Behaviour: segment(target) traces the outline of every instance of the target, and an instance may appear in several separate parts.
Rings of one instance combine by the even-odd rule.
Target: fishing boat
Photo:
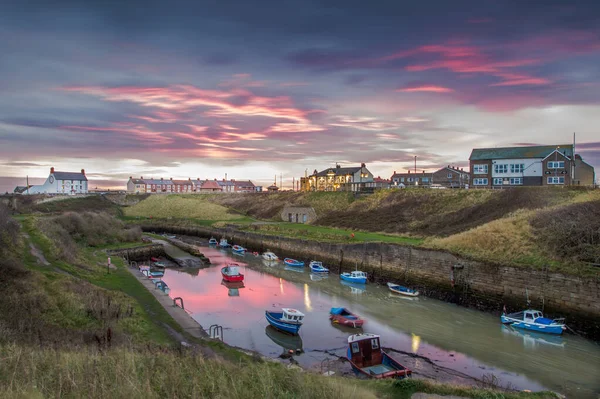
[[[142,273],[147,277],[150,279],[161,279],[162,275],[160,276],[152,275],[152,272],[149,270],[142,270]]]
[[[265,311],[266,318],[270,325],[279,330],[290,334],[297,335],[299,330],[302,325],[303,319],[305,315],[299,311],[295,309],[289,308],[282,308],[282,312]]]
[[[323,267],[322,262],[318,261],[311,261],[309,265],[310,268],[313,273],[329,273],[329,269]]]
[[[138,268],[140,272],[144,270],[150,270],[150,266],[148,265],[140,265]]]
[[[303,345],[302,338],[298,335],[291,335],[283,333],[273,327],[274,326],[269,325],[265,329],[265,333],[272,341],[283,349],[283,354],[287,355],[291,352],[296,353],[303,353]]]
[[[164,268],[166,266],[164,262],[154,262],[154,266],[156,267],[160,267]]]
[[[218,241],[213,237],[211,237],[208,242],[208,243],[210,246],[214,246],[218,245]]]
[[[355,334],[348,337],[348,341],[347,358],[352,367],[353,371],[358,375],[363,375],[368,377],[377,379],[388,378],[395,378],[402,379],[411,375],[412,371],[395,360],[380,348],[380,336],[373,334],[365,333],[363,334]]]
[[[553,334],[562,334],[566,327],[564,323],[564,318],[550,319],[544,317],[541,311],[530,309],[525,310],[525,311],[507,314],[506,314],[505,310],[501,316],[501,320],[503,324],[518,328],[539,332]]]
[[[349,273],[345,272],[340,275],[341,279],[348,282],[362,284],[366,284],[367,280],[367,275],[365,272],[359,271],[356,270]]]
[[[262,254],[262,258],[269,261],[277,261],[279,258],[273,252],[267,251]]]
[[[415,297],[419,295],[419,292],[413,289],[403,286],[388,282],[387,285],[390,291],[394,293],[406,296]]]
[[[233,253],[238,254],[245,254],[246,250],[247,249],[239,245],[233,245],[232,250]]]
[[[153,277],[162,277],[164,276],[164,272],[160,271],[156,271],[154,272],[150,272],[150,275]]]
[[[221,269],[221,273],[224,280],[228,282],[239,282],[244,280],[244,275],[239,272],[239,265],[235,264],[231,264],[224,267]]]
[[[364,324],[364,320],[355,314],[354,314],[345,308],[331,308],[329,317],[332,322],[336,324],[344,325],[349,327],[360,328]]]
[[[295,267],[304,267],[304,262],[289,258],[285,258],[284,261],[284,262],[286,266]]]
[[[219,243],[219,246],[222,248],[227,248],[231,246],[232,245],[228,243],[227,239],[223,238],[222,237]]]

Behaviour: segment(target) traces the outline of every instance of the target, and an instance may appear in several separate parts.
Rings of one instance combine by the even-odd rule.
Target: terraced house
[[[342,167],[338,164],[334,167],[323,170],[319,172],[315,169],[312,175],[301,178],[301,187],[303,191],[363,191],[369,188],[374,188],[377,184],[374,180],[373,175],[366,167],[364,162],[360,166],[354,167]]]
[[[473,149],[470,157],[471,187],[476,188],[499,188],[525,186],[554,186],[575,185],[590,186],[594,184],[595,178],[594,168],[583,161],[579,154],[574,154],[574,147],[571,143],[563,145],[532,146],[520,147],[490,148]]]

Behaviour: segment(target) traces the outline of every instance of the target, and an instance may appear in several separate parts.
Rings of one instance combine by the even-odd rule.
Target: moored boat
[[[239,282],[244,280],[244,275],[239,272],[239,265],[235,264],[231,264],[224,267],[221,269],[222,279],[228,282]]]
[[[329,273],[329,269],[323,267],[322,262],[318,261],[311,261],[309,265],[310,268],[313,273]]]
[[[285,332],[295,335],[297,335],[299,330],[302,325],[303,321],[305,315],[299,311],[295,309],[289,308],[282,308],[282,312],[265,311],[266,318],[270,325],[279,330]]]
[[[413,289],[403,286],[389,282],[388,281],[387,285],[390,291],[394,293],[406,296],[415,297],[419,295],[419,292]]]
[[[367,275],[365,272],[359,271],[353,271],[349,273],[347,272],[342,273],[340,276],[341,279],[348,282],[362,284],[366,284],[367,280]]]
[[[163,262],[154,262],[154,266],[157,267],[161,267],[163,268],[167,265]]]
[[[294,267],[304,267],[304,262],[300,261],[290,258],[286,258],[285,257],[284,262],[287,266]]]
[[[156,271],[154,272],[150,272],[150,275],[153,277],[162,277],[164,276],[164,272],[160,271]]]
[[[211,246],[215,246],[218,245],[218,241],[213,237],[212,236],[209,240],[208,244]]]
[[[279,258],[273,252],[267,251],[262,254],[262,258],[269,261],[277,261]]]
[[[553,334],[562,334],[566,327],[564,323],[564,318],[560,318],[552,320],[544,317],[542,312],[534,309],[528,309],[524,311],[507,314],[504,311],[501,317],[501,322],[506,325],[509,325],[516,328],[520,328],[538,332]]]
[[[155,287],[159,289],[165,293],[165,294],[169,294],[170,293],[170,289],[166,283],[164,281],[160,280],[156,280],[155,282],[154,280],[155,286]]]
[[[232,245],[228,243],[227,239],[223,238],[222,237],[219,243],[219,246],[222,248],[227,248],[231,246]]]
[[[233,252],[237,254],[244,254],[246,252],[246,248],[243,247],[239,245],[233,245],[232,249],[232,253]]]
[[[350,327],[359,328],[364,324],[364,320],[355,314],[354,314],[345,308],[331,308],[329,318],[334,324],[338,324]]]
[[[412,371],[395,360],[386,353],[380,346],[380,336],[373,334],[366,333],[362,334],[355,334],[348,337],[348,341],[347,358],[352,367],[353,371],[357,374],[361,374],[375,379],[388,378],[397,378],[401,379],[411,375]]]

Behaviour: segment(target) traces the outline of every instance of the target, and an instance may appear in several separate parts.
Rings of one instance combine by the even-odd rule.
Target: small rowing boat
[[[300,261],[290,258],[285,258],[284,261],[285,265],[292,267],[304,267],[304,262]]]
[[[245,254],[246,250],[247,249],[239,245],[233,245],[232,250],[233,253],[240,255]]]
[[[228,282],[239,282],[244,280],[244,275],[239,272],[239,265],[235,264],[231,264],[224,267],[221,269],[222,279]]]
[[[377,379],[388,378],[395,378],[402,379],[411,375],[412,371],[395,360],[380,348],[380,336],[373,334],[365,333],[351,335],[348,339],[347,359],[351,365],[354,372],[358,375],[363,375],[368,377]]]
[[[406,296],[415,297],[419,295],[419,292],[413,289],[403,286],[388,282],[387,285],[390,291],[394,293]]]
[[[269,261],[277,261],[279,258],[273,252],[267,251],[262,254],[262,258]]]
[[[345,308],[331,308],[329,318],[334,324],[338,324],[350,327],[359,328],[364,324],[364,320],[355,314],[354,314]]]
[[[218,241],[213,237],[212,236],[209,240],[208,244],[211,246],[215,246],[218,245]]]

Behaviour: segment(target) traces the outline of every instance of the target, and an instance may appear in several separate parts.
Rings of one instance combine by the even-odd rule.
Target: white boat
[[[310,268],[313,273],[329,273],[329,269],[323,267],[322,262],[318,261],[311,261],[309,265]]]
[[[565,329],[566,331],[566,326],[564,322],[564,318],[550,319],[544,317],[541,311],[532,309],[528,309],[523,311],[509,314],[503,312],[501,316],[501,322],[506,325],[510,325],[510,326],[544,333],[561,335]]]
[[[262,254],[262,258],[269,261],[277,261],[279,258],[273,252],[267,251]]]
[[[388,281],[387,285],[390,290],[394,293],[402,295],[411,297],[415,297],[419,295],[419,292],[413,289],[403,286],[389,282]]]
[[[367,280],[367,274],[364,272],[356,270],[349,273],[345,272],[340,275],[341,279],[343,280],[351,283],[366,284]]]

